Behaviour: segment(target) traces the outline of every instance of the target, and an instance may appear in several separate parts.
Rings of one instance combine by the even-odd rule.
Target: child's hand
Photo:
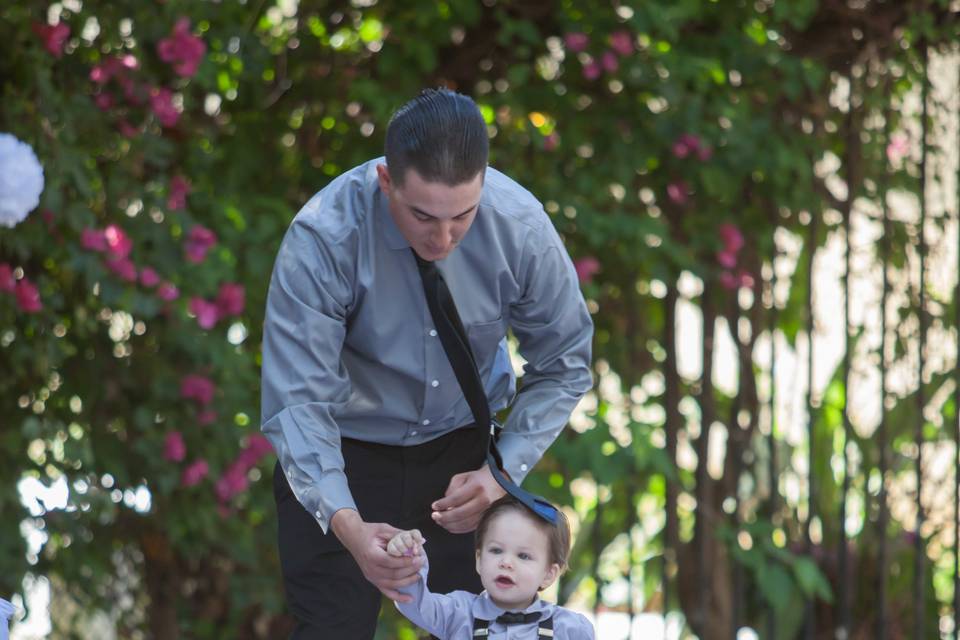
[[[391,556],[419,556],[422,552],[422,546],[425,541],[419,530],[414,529],[407,531],[403,531],[397,534],[388,542],[387,551]]]

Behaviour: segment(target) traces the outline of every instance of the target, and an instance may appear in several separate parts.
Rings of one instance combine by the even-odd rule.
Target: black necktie
[[[487,462],[493,477],[506,492],[528,507],[545,520],[553,524],[557,523],[557,509],[548,501],[522,489],[502,473],[502,460],[492,433],[496,429],[490,413],[489,405],[471,348],[451,294],[441,274],[433,262],[425,261],[411,249],[416,260],[423,285],[427,303],[442,345],[447,355],[472,414],[477,427],[487,430]]]
[[[517,612],[505,612],[496,618],[496,622],[498,622],[506,625],[517,624],[527,624],[540,621],[540,613],[534,612],[529,613]]]

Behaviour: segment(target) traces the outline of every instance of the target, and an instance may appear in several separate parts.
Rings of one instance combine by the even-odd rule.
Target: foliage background
[[[4,408],[0,457],[0,594],[18,593],[25,574],[47,576],[53,587],[56,637],[81,637],[91,611],[107,611],[120,637],[277,638],[287,629],[275,551],[270,456],[257,451],[260,330],[268,275],[282,232],[300,205],[338,173],[380,153],[385,124],[393,110],[425,86],[446,85],[476,97],[492,135],[491,161],[542,199],[575,259],[596,321],[597,390],[530,479],[531,486],[572,509],[580,534],[558,599],[597,610],[680,611],[687,632],[713,639],[748,624],[770,637],[796,637],[804,611],[817,637],[840,624],[862,634],[878,621],[873,588],[885,585],[891,637],[901,637],[919,620],[907,604],[918,592],[929,629],[950,612],[954,576],[951,522],[925,529],[912,513],[882,521],[886,489],[912,476],[918,452],[910,449],[923,407],[951,380],[953,356],[926,371],[927,382],[890,393],[888,431],[850,431],[846,370],[838,369],[826,394],[810,395],[807,438],[795,443],[769,421],[769,372],[756,352],[772,326],[787,350],[801,351],[812,330],[809,265],[815,250],[843,232],[858,204],[878,224],[890,189],[918,198],[938,132],[923,140],[914,103],[928,69],[925,51],[949,53],[957,22],[947,2],[654,0],[635,4],[585,0],[305,1],[69,1],[5,3],[0,10],[0,129],[30,143],[46,168],[41,208],[13,230],[0,229],[0,261],[39,287],[43,309],[26,314],[12,296],[0,295],[0,402]],[[941,209],[924,225],[906,216],[885,226],[889,255],[875,245],[868,267],[888,271],[902,295],[885,346],[858,341],[868,322],[851,326],[848,352],[870,366],[911,367],[928,328],[955,342],[952,293],[918,313],[928,293],[917,271],[925,235],[939,239],[952,227]],[[740,373],[732,392],[719,389],[712,376],[715,332],[731,326]],[[67,509],[22,505],[17,486],[25,478],[70,487]],[[129,239],[135,282],[83,233],[107,229]],[[955,401],[937,402],[920,438],[949,444]],[[161,51],[185,17],[181,34],[199,67],[182,74]],[[674,336],[678,301],[695,304],[706,332]],[[678,341],[701,352],[705,366],[692,378],[677,372]],[[184,398],[183,380],[192,374],[214,382],[212,398]],[[706,468],[711,429],[726,434],[719,474]],[[413,637],[403,623],[387,613],[380,624],[382,637]],[[143,272],[148,266],[180,294],[166,301]],[[203,460],[210,473],[191,487],[183,483],[186,466]],[[196,253],[200,226],[217,238],[201,260]],[[227,314],[212,325],[202,315],[216,297]],[[841,507],[849,504],[861,523],[843,532]],[[805,489],[792,498],[787,484],[792,472]],[[782,237],[801,248],[786,263]],[[773,268],[788,293],[773,295]],[[56,24],[70,27],[62,42],[49,29]],[[30,531],[42,548],[27,550]],[[861,499],[845,500],[845,484]]]

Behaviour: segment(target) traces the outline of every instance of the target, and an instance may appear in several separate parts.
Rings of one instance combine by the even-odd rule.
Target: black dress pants
[[[431,518],[431,503],[443,496],[451,477],[455,474],[480,468],[485,460],[485,433],[470,425],[418,446],[400,447],[343,439],[341,444],[349,487],[363,519],[368,522],[384,522],[401,529],[420,529],[428,543],[424,546],[431,566],[428,582],[431,591],[442,593],[460,589],[478,593],[483,589],[475,570],[474,533],[453,534],[435,524]],[[373,639],[383,594],[362,575],[357,564],[332,531],[325,535],[316,520],[295,498],[278,462],[274,474],[274,492],[278,513],[278,546],[288,606],[298,623],[290,640],[348,639],[353,640]]]

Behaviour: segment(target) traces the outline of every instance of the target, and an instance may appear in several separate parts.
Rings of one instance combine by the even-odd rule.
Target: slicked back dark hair
[[[399,109],[392,117],[387,128],[385,146],[386,163],[392,180],[402,186],[408,169],[414,169],[424,181],[454,186],[469,182],[485,169],[488,161],[489,143],[486,125],[476,104],[470,97],[445,89],[426,89]]]

